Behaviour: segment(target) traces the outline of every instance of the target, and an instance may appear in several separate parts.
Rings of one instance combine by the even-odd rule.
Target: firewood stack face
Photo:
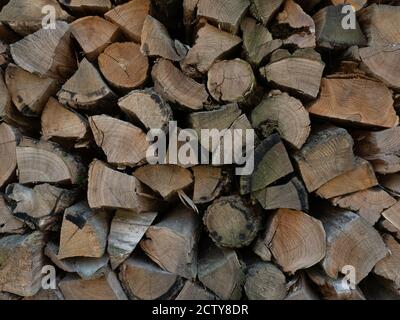
[[[12,0],[0,2],[0,299],[143,300],[167,299],[172,300],[235,300],[400,299],[400,130],[398,113],[400,104],[400,5],[399,1],[289,0]],[[190,137],[209,129],[223,134],[209,145],[208,139],[191,142]],[[252,171],[237,174],[242,164],[235,156],[246,149]],[[203,155],[224,156],[221,165],[203,161]],[[160,162],[154,161],[155,140],[161,147],[157,149]],[[254,132],[254,139],[246,139],[245,132]],[[227,148],[232,154],[232,159],[225,159]],[[239,130],[244,134],[238,140],[234,133]],[[46,287],[45,275],[52,285]]]

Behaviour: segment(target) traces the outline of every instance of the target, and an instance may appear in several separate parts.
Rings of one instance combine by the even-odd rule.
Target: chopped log
[[[3,234],[20,234],[24,233],[25,229],[25,226],[23,222],[17,219],[12,215],[12,211],[11,207],[8,206],[3,195],[1,193],[0,196],[0,235]]]
[[[142,90],[136,90],[121,98],[118,102],[118,104],[121,109],[134,123],[137,122],[142,125],[147,129],[160,129],[165,132],[168,132],[169,122],[173,120],[173,114],[170,106],[160,95],[155,92],[153,88]]]
[[[16,146],[19,141],[20,137],[18,130],[14,128],[5,123],[0,123],[0,164],[1,162],[0,171],[0,188],[2,188],[11,178],[15,176],[17,165]]]
[[[283,40],[283,45],[286,46],[302,49],[309,48],[315,48],[316,44],[315,39],[315,34],[313,33],[308,33],[303,31],[303,32],[296,33]]]
[[[378,178],[380,186],[389,193],[394,196],[400,196],[400,173],[394,173],[396,174],[383,175]]]
[[[262,141],[256,148],[254,152],[254,172],[248,176],[242,176],[240,182],[240,191],[242,195],[261,190],[282,178],[293,172],[293,167],[291,163],[285,147],[278,134],[274,134]]]
[[[326,274],[332,278],[337,279],[344,266],[353,266],[355,269],[355,285],[364,279],[377,263],[387,255],[388,251],[382,239],[377,231],[362,217],[350,211],[327,208],[320,217],[327,235],[327,248],[326,255],[321,264]]]
[[[271,263],[263,262],[252,264],[247,271],[245,283],[244,288],[246,295],[249,300],[280,300],[284,299],[287,293],[286,282],[285,276],[276,266]]]
[[[184,73],[192,77],[199,77],[203,74],[207,73],[211,67],[215,62],[228,56],[231,52],[235,50],[242,41],[240,37],[231,34],[223,31],[209,24],[205,23],[197,32],[197,35],[195,43],[192,48],[190,48],[187,55],[180,63]]]
[[[57,95],[60,102],[74,108],[88,110],[95,112],[104,107],[108,106],[110,110],[109,103],[117,98],[115,95],[102,78],[99,72],[85,57],[81,62],[77,71],[62,87]]]
[[[98,56],[112,43],[115,42],[120,38],[118,26],[104,19],[97,16],[87,16],[74,21],[71,25],[70,29],[73,36],[77,41],[82,49],[86,59],[93,62],[97,60]]]
[[[66,300],[128,300],[115,273],[109,271],[104,277],[96,279],[88,280],[81,279],[79,276],[72,274],[68,275],[59,282],[59,287]]]
[[[34,0],[30,1],[18,0],[11,0],[2,9],[0,13],[0,21],[7,24],[9,26],[17,33],[23,36],[25,36],[35,32],[42,28],[44,15],[41,9],[46,6],[50,6],[54,8],[55,20],[69,22],[73,20],[73,17],[63,10],[58,2],[54,0]]]
[[[119,166],[134,166],[140,163],[144,162],[149,145],[148,141],[146,139],[146,134],[139,128],[127,122],[123,121],[104,115],[94,116],[89,118],[89,123],[97,145],[103,150],[107,157],[107,161],[111,164],[115,164]]]
[[[103,162],[95,159],[91,164],[89,169],[88,190],[88,199],[89,205],[92,209],[111,208],[129,209],[134,210],[139,213],[144,212],[153,212],[156,207],[157,209],[157,199],[146,193],[146,192],[139,180],[134,177],[112,169]]]
[[[228,178],[224,176],[224,173],[221,168],[217,167],[207,166],[197,166],[192,168],[193,173],[194,177],[194,183],[193,200],[195,204],[203,204],[208,203],[212,201],[218,197],[227,183]]]
[[[394,128],[378,131],[360,131],[352,133],[355,144],[354,150],[355,154],[369,161],[373,165],[375,172],[382,174],[396,173],[400,171],[400,162],[398,154],[400,150],[400,127],[394,127]]]
[[[303,184],[299,179],[295,177],[285,184],[281,185],[271,186],[256,192],[253,194],[260,204],[265,210],[271,210],[283,208],[290,209],[307,212],[309,210],[308,195],[306,190]]]
[[[282,46],[282,40],[278,39],[274,39],[268,29],[262,25],[258,24],[256,20],[251,18],[245,18],[241,24],[241,29],[243,33],[243,52],[246,59],[252,66],[258,67],[261,63],[265,61],[270,54]]]
[[[87,14],[97,14],[104,15],[107,11],[111,9],[112,5],[111,0],[59,0],[60,3],[71,11],[74,16],[79,15],[79,16]]]
[[[304,273],[301,273],[295,280],[291,286],[290,286],[288,294],[285,299],[286,300],[319,300],[318,296],[310,285],[309,281]]]
[[[377,224],[377,227],[379,231],[385,232],[390,234],[398,240],[400,240],[400,230],[395,227],[390,221],[384,218],[385,219],[381,219]]]
[[[166,199],[170,198],[174,195],[180,190],[185,189],[192,185],[193,179],[191,172],[187,169],[174,165],[147,165],[139,168],[134,172],[134,176],[143,183],[159,194]]]
[[[39,229],[44,231],[52,229],[57,222],[60,222],[62,214],[66,208],[72,205],[77,197],[77,192],[59,188],[47,184],[37,185],[31,189],[19,184],[9,184],[6,189],[6,194],[8,198],[12,203],[13,215],[17,218],[23,221],[32,229]]]
[[[150,12],[150,0],[131,0],[131,1],[115,7],[104,15],[106,19],[110,21],[119,26],[119,27],[127,38],[137,43],[140,43],[144,21]]]
[[[281,12],[277,16],[277,21],[280,28],[284,27],[288,27],[291,31],[291,32],[295,32],[299,31],[306,30],[311,33],[315,33],[315,24],[313,19],[308,15],[304,12],[300,5],[292,0],[287,0],[284,5]]]
[[[326,243],[325,231],[320,221],[300,211],[285,209],[279,209],[271,218],[269,222],[265,233],[257,242],[255,246],[255,251],[262,259],[265,255],[264,252],[270,251],[277,262],[282,268],[284,272],[293,274],[298,270],[308,268],[318,263],[325,257]]]
[[[115,215],[112,221],[110,231],[108,238],[108,244],[107,251],[110,257],[111,266],[113,270],[115,269],[131,255],[148,229],[153,223],[157,216],[157,212],[149,212],[137,213],[131,210],[120,210],[122,209],[116,211]]]
[[[43,141],[39,141],[29,138],[23,138],[18,145],[16,149],[18,170],[19,183],[23,184],[30,183],[38,183],[77,184],[82,184],[86,173],[84,167],[81,163],[79,157],[65,152],[57,144]]]
[[[321,84],[321,93],[319,99],[314,102],[308,109],[310,114],[334,120],[349,122],[359,125],[367,125],[386,128],[390,128],[398,125],[399,119],[393,107],[393,102],[392,93],[386,86],[379,82],[360,78],[356,79],[352,78],[337,78],[331,76],[328,78],[323,78]],[[363,108],[356,107],[362,102]]]
[[[310,118],[307,111],[299,100],[291,97],[288,94],[279,92],[272,93],[266,98],[252,111],[251,120],[253,127],[258,130],[259,136],[266,137],[277,131],[283,139],[290,143],[295,148],[300,149],[304,144],[310,134],[311,128]]]
[[[144,256],[134,255],[122,264],[119,277],[123,286],[131,299],[148,300],[161,300],[170,299],[177,295],[183,284],[180,277],[162,269]]]
[[[279,49],[271,55],[270,64],[260,69],[261,75],[269,82],[274,85],[290,91],[304,98],[316,98],[319,92],[322,75],[325,65],[322,61],[320,55],[312,49],[299,49],[292,54],[290,54],[287,50]]]
[[[208,301],[217,300],[217,298],[213,294],[208,291],[202,286],[194,282],[188,281],[187,280],[184,286],[179,294],[176,298],[175,300],[191,301],[196,300],[201,300]]]
[[[247,246],[254,240],[261,228],[261,216],[244,202],[239,196],[231,196],[227,197],[223,197],[216,200],[209,206],[203,218],[204,223],[212,240],[219,246],[231,248],[239,248]]]
[[[61,142],[73,142],[76,148],[77,146],[85,145],[88,139],[89,129],[89,125],[86,119],[78,113],[60,103],[54,98],[50,98],[44,107],[41,118],[42,139],[47,140],[52,140]]]
[[[345,173],[353,169],[355,165],[355,158],[353,152],[353,141],[350,135],[344,129],[335,127],[326,127],[312,134],[307,142],[302,149],[294,154],[294,158],[307,189],[309,192],[313,192],[332,179]]]
[[[15,65],[9,64],[5,73],[5,80],[13,102],[14,104],[21,113],[26,116],[40,116],[44,106],[50,97],[54,95],[59,89],[57,81],[50,78],[43,78],[30,73]]]
[[[375,275],[372,275],[364,281],[360,285],[368,300],[400,300],[399,288],[391,281],[387,280]]]
[[[184,109],[190,111],[197,111],[203,109],[204,106],[208,104],[209,96],[206,90],[205,85],[201,84],[186,76],[168,60],[159,59],[152,69],[152,76],[154,83],[154,87],[157,92],[168,101],[172,103],[177,104]]]
[[[391,236],[387,234],[383,234],[383,239],[390,252],[390,254],[386,257],[377,263],[373,271],[376,274],[384,278],[394,282],[397,287],[400,287],[400,244]]]
[[[174,61],[180,61],[183,57],[180,56],[175,45],[174,41],[171,39],[167,29],[166,29],[164,25],[154,18],[148,14],[143,24],[141,39],[141,51],[145,56],[163,58]]]
[[[400,27],[397,22],[400,15],[400,8],[396,6],[382,5],[373,4],[360,11],[358,19],[368,40],[368,46],[382,46],[400,43]]]
[[[170,272],[181,276],[187,279],[195,279],[197,274],[197,242],[199,238],[200,221],[196,215],[192,210],[182,206],[178,206],[164,215],[162,220],[149,228],[145,235],[145,239],[141,241],[140,246],[147,255],[163,269]]]
[[[268,1],[260,0],[251,0],[250,11],[253,16],[264,25],[267,25],[273,18],[277,12],[284,1],[285,0],[272,0]]]
[[[42,276],[41,271],[44,264],[43,248],[44,246],[44,237],[42,233],[38,232],[24,235],[12,235],[4,237],[0,239],[0,255],[1,259],[0,268],[0,290],[22,296],[32,296],[36,294],[41,287]]]
[[[44,77],[50,77],[55,79],[64,80],[71,76],[76,69],[76,61],[71,44],[70,33],[70,28],[68,24],[64,22],[56,22],[56,29],[42,29],[28,36],[17,42],[10,45],[10,51],[15,63],[22,68],[31,73]]]
[[[242,295],[242,288],[244,281],[244,275],[243,268],[239,260],[235,251],[230,249],[217,247],[216,245],[206,242],[199,256],[198,269],[198,278],[203,285],[217,295],[220,299],[227,300],[239,300]]]
[[[61,292],[57,287],[55,290],[50,290],[40,289],[38,293],[31,297],[26,297],[21,300],[41,301],[53,301],[64,300],[64,298]]]
[[[242,19],[246,13],[250,4],[250,0],[215,0],[217,1],[209,0],[199,0],[197,7],[197,16],[200,17],[205,18],[211,23],[216,25],[220,28],[230,33],[237,34],[239,30],[240,23]]]
[[[394,205],[392,206],[386,210],[382,212],[382,216],[394,227],[399,230],[400,230],[400,209],[399,211],[400,206],[400,202],[399,201]]]
[[[107,47],[104,52],[100,55],[98,60],[100,71],[110,84],[113,87],[124,92],[132,90],[142,86],[147,79],[149,68],[149,63],[147,57],[143,56],[140,50],[140,46],[132,42],[127,42],[123,43],[115,43]]]
[[[218,101],[228,103],[233,102],[244,103],[250,100],[256,92],[257,84],[255,76],[251,67],[247,62],[240,59],[233,60],[224,60],[216,63],[209,69],[208,76],[207,88],[213,98]]]
[[[321,47],[331,49],[342,49],[354,46],[366,46],[366,39],[357,20],[356,23],[356,28],[343,28],[342,23],[345,16],[342,12],[343,5],[337,5],[335,6],[327,6],[316,13],[313,17],[316,28],[316,38],[318,46]]]
[[[325,199],[329,199],[340,196],[368,189],[377,185],[378,183],[375,174],[371,165],[369,162],[361,158],[357,157],[355,168],[345,173],[334,178],[323,185],[323,186],[316,190],[316,194],[321,197]]]

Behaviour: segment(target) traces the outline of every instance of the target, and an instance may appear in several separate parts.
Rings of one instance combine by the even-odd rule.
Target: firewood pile
[[[400,130],[397,110],[400,106],[400,1],[328,0],[2,0],[0,6],[0,300],[157,300],[313,300],[400,299]],[[205,131],[219,132],[218,139],[200,139]]]

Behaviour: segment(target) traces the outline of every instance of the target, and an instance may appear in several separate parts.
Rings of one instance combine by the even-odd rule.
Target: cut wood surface
[[[374,269],[374,273],[386,279],[394,282],[397,287],[400,287],[400,244],[391,236],[387,234],[383,235],[383,239],[389,250],[390,254],[386,257],[377,263]]]
[[[0,160],[1,164],[0,169],[0,187],[3,187],[4,184],[9,181],[16,172],[17,164],[16,147],[19,139],[19,135],[15,128],[12,127],[5,123],[1,123],[0,126]]]
[[[227,185],[226,177],[224,177],[224,173],[221,168],[217,167],[207,166],[197,166],[192,169],[194,177],[194,183],[193,200],[195,204],[207,203],[212,201],[219,196],[226,183]]]
[[[399,230],[400,230],[400,210],[399,212],[400,203],[398,202],[395,203],[395,204],[388,209],[382,212],[382,216],[396,228]]]
[[[111,0],[59,0],[60,4],[69,9],[74,15],[95,14],[103,14],[110,10],[112,6]]]
[[[24,233],[25,230],[24,223],[13,216],[11,207],[6,204],[5,198],[1,193],[0,196],[0,234],[20,234]]]
[[[251,14],[258,20],[264,24],[265,25],[269,23],[277,12],[281,5],[283,4],[284,0],[273,0],[269,1],[257,0],[253,0],[251,1],[250,10]]]

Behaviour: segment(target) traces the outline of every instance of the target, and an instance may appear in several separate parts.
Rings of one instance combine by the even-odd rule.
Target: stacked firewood
[[[0,299],[128,299],[227,300],[252,299],[269,300],[290,299],[400,299],[400,130],[397,109],[400,105],[400,3],[396,1],[333,0],[3,0],[0,6]],[[172,122],[181,130],[216,129],[227,132],[234,129],[254,130],[254,170],[245,176],[234,173],[239,164],[153,163],[147,157],[151,144],[147,134],[154,129],[168,134]],[[170,145],[166,155],[176,159],[180,150]]]

